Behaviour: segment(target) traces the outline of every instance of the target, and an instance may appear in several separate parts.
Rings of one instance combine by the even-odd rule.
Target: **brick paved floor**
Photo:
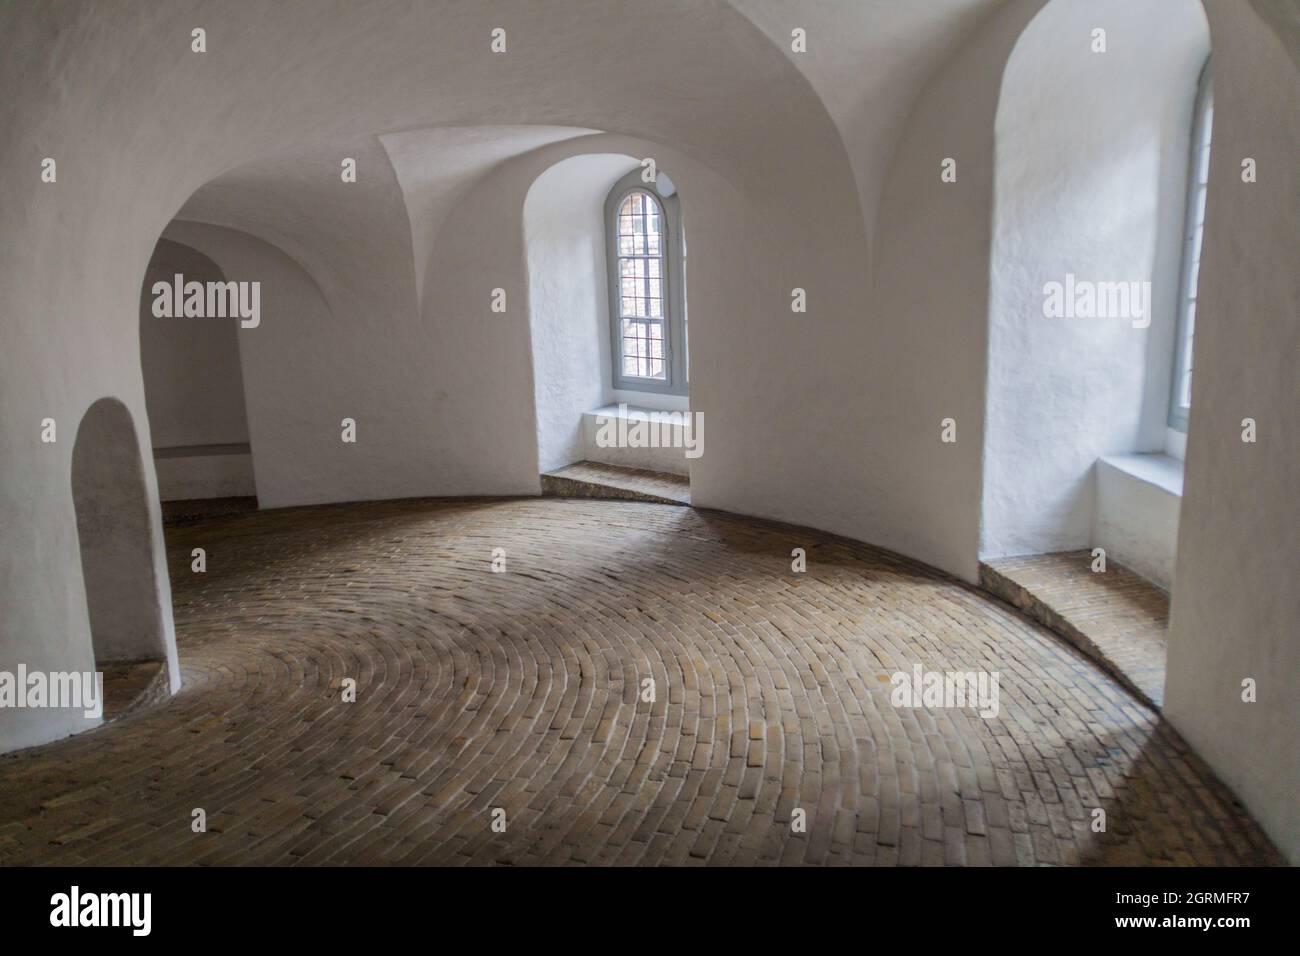
[[[988,590],[1018,607],[1091,656],[1152,707],[1162,708],[1166,671],[1169,598],[1159,587],[1111,560],[1105,572],[1093,572],[1089,550],[997,559],[981,564],[981,582]]]
[[[396,502],[267,512],[170,527],[167,532],[184,689],[165,704],[137,711],[90,733],[0,758],[0,863],[885,864],[1276,863],[1281,861],[1254,824],[1161,719],[1071,647],[980,592],[876,550],[810,531],[703,511],[637,503],[541,498],[488,502]],[[928,668],[1000,671],[1000,716],[986,721],[969,709],[906,709],[890,706],[888,674],[916,663]],[[207,548],[208,573],[190,573],[189,550]],[[808,572],[791,573],[791,548],[807,549]],[[490,571],[492,548],[506,548],[506,572]],[[1105,833],[1088,828],[1094,806],[1108,813]],[[191,832],[192,809],[206,810],[208,832]],[[505,809],[506,831],[492,832],[492,808]],[[639,697],[644,678],[656,681],[653,704]],[[341,699],[349,678],[357,681],[356,703]],[[791,832],[801,809],[808,831]]]
[[[558,496],[647,501],[691,505],[689,477],[583,461],[541,476],[544,494]]]
[[[142,661],[104,663],[97,665],[104,676],[104,702],[103,715],[106,720],[115,719],[138,707],[149,706],[166,699],[168,695],[167,678],[162,660],[146,660]]]

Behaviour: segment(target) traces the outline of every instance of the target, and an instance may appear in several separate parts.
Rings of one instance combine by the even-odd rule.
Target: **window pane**
[[[1185,409],[1190,407],[1190,402],[1192,367],[1192,348],[1193,344],[1196,303],[1192,301],[1187,303],[1183,317],[1184,325],[1181,334],[1185,337],[1180,350],[1181,366],[1176,372],[1178,379],[1176,398],[1178,405]]]
[[[1211,146],[1213,105],[1209,85],[1209,65],[1203,71],[1197,97],[1197,117],[1191,145],[1192,168],[1187,188],[1185,231],[1187,238],[1183,248],[1182,279],[1183,286],[1179,300],[1179,325],[1176,340],[1171,401],[1170,425],[1180,430],[1185,430],[1190,404],[1192,372],[1192,346],[1197,300],[1200,265],[1203,247]]]
[[[623,319],[621,340],[622,374],[633,377],[666,379],[663,289],[662,237],[663,221],[658,201],[643,189],[628,194],[620,204],[616,217],[620,315]],[[628,319],[649,320],[637,322]]]

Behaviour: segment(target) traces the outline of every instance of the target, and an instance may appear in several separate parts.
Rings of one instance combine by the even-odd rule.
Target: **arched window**
[[[1191,397],[1192,349],[1197,303],[1197,294],[1209,174],[1213,105],[1211,66],[1208,59],[1199,79],[1192,130],[1185,223],[1184,244],[1179,292],[1177,337],[1174,350],[1173,382],[1168,425],[1180,432],[1187,432]]]
[[[609,274],[609,304],[614,388],[635,391],[648,391],[684,395],[688,392],[687,350],[681,222],[679,200],[666,176],[660,174],[655,184],[643,183],[640,167],[614,185],[606,201],[607,263]]]

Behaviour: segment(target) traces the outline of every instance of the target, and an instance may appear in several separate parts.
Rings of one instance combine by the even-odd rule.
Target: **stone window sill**
[[[1182,497],[1184,475],[1183,462],[1171,456],[1161,453],[1142,453],[1135,454],[1104,456],[1098,460],[1100,464],[1107,465],[1131,479],[1156,487],[1175,497]]]

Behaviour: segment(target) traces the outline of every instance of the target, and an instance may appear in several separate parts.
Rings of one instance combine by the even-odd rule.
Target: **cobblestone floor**
[[[171,526],[167,533],[184,690],[162,705],[136,711],[96,731],[0,758],[0,863],[325,864],[1228,864],[1281,862],[1262,833],[1165,723],[1075,649],[982,593],[882,552],[820,533],[710,512],[638,503],[544,498],[473,502],[399,502],[272,511]],[[999,671],[1000,714],[984,720],[971,708],[895,708],[888,676],[916,664],[928,670]],[[207,548],[207,574],[190,573],[189,551]],[[807,572],[791,572],[793,547],[807,549]],[[206,812],[207,832],[191,832],[193,809]],[[505,548],[506,570],[491,571],[493,548]],[[1092,832],[1093,808],[1105,810],[1106,830]],[[654,680],[654,701],[642,700],[645,679]]]
[[[1091,551],[1077,551],[998,559],[987,562],[980,568],[983,586],[1016,606],[1094,658],[1153,707],[1162,708],[1166,673],[1169,596],[1160,588],[1111,560],[1105,572],[1093,572]]]

